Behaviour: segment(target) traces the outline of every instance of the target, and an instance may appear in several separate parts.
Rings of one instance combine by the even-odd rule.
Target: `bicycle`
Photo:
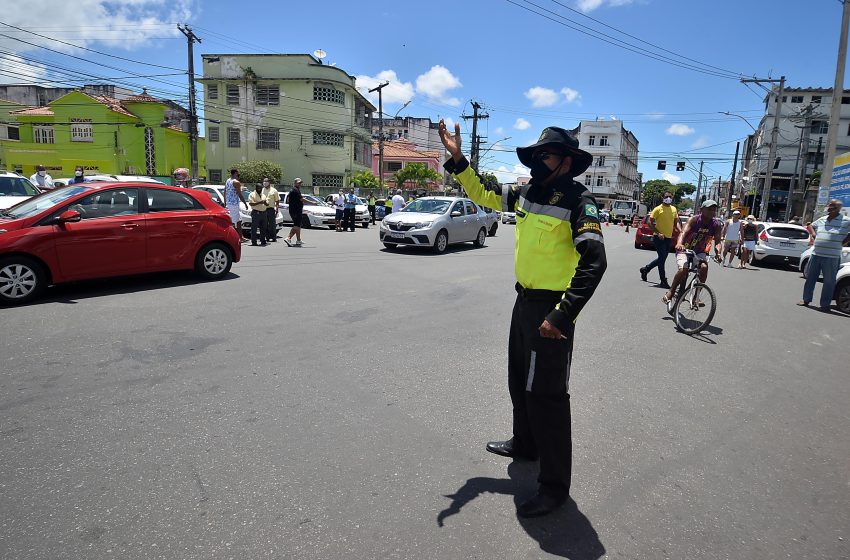
[[[674,317],[678,329],[686,334],[695,334],[706,328],[712,320],[716,310],[716,298],[712,289],[706,284],[699,281],[699,273],[700,263],[695,257],[695,252],[686,249],[687,262],[686,267],[687,275],[678,289],[678,294],[668,306],[668,313]]]

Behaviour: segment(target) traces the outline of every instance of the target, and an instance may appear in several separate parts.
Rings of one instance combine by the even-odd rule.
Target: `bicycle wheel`
[[[679,329],[686,334],[694,334],[701,331],[710,324],[716,310],[716,297],[710,287],[705,284],[694,282],[676,302],[674,312],[674,318]],[[704,306],[699,305],[704,302]]]

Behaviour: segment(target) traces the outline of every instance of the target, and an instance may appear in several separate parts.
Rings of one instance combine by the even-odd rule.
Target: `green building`
[[[221,183],[234,163],[251,160],[269,160],[283,167],[283,184],[289,185],[298,176],[313,193],[348,186],[352,174],[372,168],[371,121],[375,107],[356,90],[354,77],[307,54],[208,54],[203,56],[203,98],[206,135],[206,158],[210,183]]]
[[[72,177],[76,165],[83,165],[87,173],[142,175],[170,179],[176,168],[191,168],[191,153],[188,134],[177,124],[182,109],[171,102],[156,99],[145,92],[120,100],[100,95],[90,95],[81,91],[73,91],[44,106],[28,108],[16,107],[12,103],[0,100],[0,114],[5,132],[0,138],[0,167],[29,176],[34,173],[36,165],[43,164],[54,178]],[[205,176],[203,139],[199,139],[199,173]]]

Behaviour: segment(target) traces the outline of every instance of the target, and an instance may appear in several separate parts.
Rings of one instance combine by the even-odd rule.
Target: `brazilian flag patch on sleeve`
[[[585,215],[593,217],[598,217],[598,210],[595,204],[586,204],[585,207]]]

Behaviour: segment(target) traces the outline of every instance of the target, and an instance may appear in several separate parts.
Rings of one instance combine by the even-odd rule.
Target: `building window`
[[[597,160],[597,166],[605,166],[605,156],[599,156]]]
[[[280,103],[280,93],[278,85],[258,85],[256,88],[256,105],[273,106],[278,106]]]
[[[812,121],[811,128],[811,134],[827,134],[828,130],[828,121]]]
[[[596,182],[596,186],[599,187],[603,186],[603,178],[602,176],[598,176]]]
[[[312,183],[314,187],[317,186],[343,188],[343,176],[336,174],[312,174]]]
[[[791,96],[791,103],[803,103],[803,96]]]
[[[372,155],[371,144],[368,143],[361,140],[355,140],[355,148],[354,159],[356,163],[367,166],[371,166]]]
[[[260,128],[257,132],[257,150],[280,150],[279,129],[275,128]]]
[[[214,184],[220,184],[222,181],[222,170],[218,169],[209,169],[209,181]]]
[[[218,84],[207,84],[207,91],[208,99],[213,100],[218,100]]]
[[[226,99],[227,105],[240,105],[240,95],[239,88],[238,84],[227,84],[226,89]]]
[[[808,165],[814,165],[819,167],[822,166],[824,159],[824,152],[809,152],[808,157]]]
[[[320,145],[338,146],[341,147],[344,145],[344,136],[340,133],[321,131],[313,131],[313,144]]]
[[[77,119],[71,118],[71,140],[74,142],[93,142],[92,122],[91,119]]]
[[[594,146],[595,144],[596,139],[595,135],[590,135],[588,141],[588,145],[590,146]]]
[[[850,97],[846,96],[843,96],[841,99],[841,104],[850,104]]]
[[[219,142],[220,137],[219,134],[219,127],[208,127],[208,142]]]
[[[20,140],[20,131],[18,126],[7,125],[5,128],[6,132],[5,139],[12,140]]]
[[[326,86],[315,85],[313,89],[313,101],[324,101],[344,105],[345,103],[345,93],[337,90],[330,85]]]
[[[811,102],[814,104],[820,104],[822,99],[822,96],[812,96],[812,98]]]
[[[591,184],[591,174],[590,176],[589,174],[585,176],[585,180],[584,183],[586,186],[590,186]]]
[[[607,146],[609,145],[608,140],[608,136],[606,135],[604,135],[600,137],[600,146]]]
[[[239,148],[241,145],[241,136],[239,128],[228,128],[228,147],[233,148]]]
[[[54,144],[55,142],[53,125],[33,125],[34,141],[35,143],[46,144]]]
[[[403,166],[402,162],[392,161],[386,161],[384,166],[385,172],[391,173],[395,173],[401,170]]]
[[[786,103],[787,101],[787,96],[782,96],[782,103]]]

